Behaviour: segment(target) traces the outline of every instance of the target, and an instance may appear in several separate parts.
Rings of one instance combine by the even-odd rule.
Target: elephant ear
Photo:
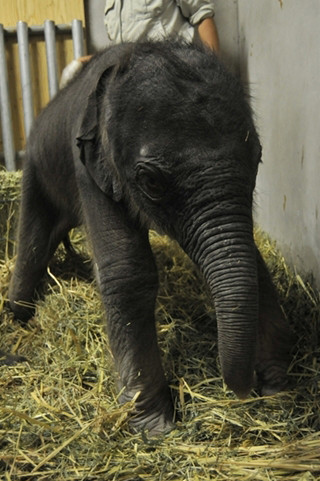
[[[111,68],[106,68],[93,83],[93,86],[87,98],[87,102],[83,112],[79,130],[76,138],[76,142],[80,152],[80,160],[85,166],[89,174],[100,189],[109,197],[118,202],[122,197],[122,190],[118,175],[112,159],[112,154],[110,146],[106,145],[108,140],[104,140],[104,145],[102,146],[102,141],[99,126],[99,97],[106,82],[103,81],[107,76]],[[106,124],[103,128],[107,128]]]

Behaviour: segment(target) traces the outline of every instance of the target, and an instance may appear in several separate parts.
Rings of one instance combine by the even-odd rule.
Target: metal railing
[[[46,56],[48,76],[49,94],[51,99],[56,94],[59,88],[56,49],[56,34],[66,34],[71,33],[73,42],[73,55],[75,59],[84,55],[83,31],[82,21],[74,19],[70,25],[56,25],[52,20],[46,20],[42,26],[28,26],[27,22],[19,21],[16,28],[5,28],[0,23],[0,107],[2,134],[4,163],[7,170],[12,171],[16,169],[16,159],[23,153],[15,151],[12,119],[9,90],[8,75],[6,60],[5,41],[5,37],[16,36],[18,44],[20,71],[20,77],[22,94],[25,136],[28,137],[34,118],[32,87],[29,52],[29,35],[44,35],[46,50]]]

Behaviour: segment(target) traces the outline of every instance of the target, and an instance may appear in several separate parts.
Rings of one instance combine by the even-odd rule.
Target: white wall
[[[301,271],[305,273],[312,272],[319,287],[320,284],[320,109],[320,0],[315,0],[238,0],[239,29],[239,48],[242,76],[248,82],[253,105],[263,146],[263,162],[259,171],[257,186],[257,222],[275,239],[287,259]]]
[[[233,72],[241,75],[249,90],[258,128],[263,146],[263,163],[259,169],[256,200],[256,222],[275,239],[288,261],[295,265],[300,272],[312,272],[317,283],[320,288],[320,73],[320,0],[223,0],[215,0],[216,18],[220,38],[222,59]],[[106,41],[103,23],[103,12],[105,0],[85,0],[92,49],[102,48]]]

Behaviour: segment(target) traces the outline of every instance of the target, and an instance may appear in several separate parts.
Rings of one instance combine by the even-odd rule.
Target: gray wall
[[[320,27],[320,0],[258,0],[238,0],[239,37],[239,51],[241,62],[241,72],[244,80],[248,81],[257,123],[263,146],[263,163],[260,167],[257,185],[257,201],[256,220],[277,242],[286,258],[302,273],[312,272],[319,288],[320,285],[320,172],[319,167],[320,145]]]
[[[320,151],[319,113],[320,107],[320,0],[215,0],[216,18],[221,44],[221,55],[223,60],[234,73],[241,75],[249,90],[258,128],[263,146],[263,162],[258,173],[255,216],[258,224],[275,240],[289,262],[303,273],[313,272],[316,283],[320,288],[320,176],[318,167]],[[91,50],[102,48],[106,41],[103,23],[103,12],[105,0],[86,0],[86,4]]]

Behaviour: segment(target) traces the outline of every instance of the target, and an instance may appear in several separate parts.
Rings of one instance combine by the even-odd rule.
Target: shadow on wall
[[[104,12],[106,0],[84,0],[84,4],[86,21],[86,31],[88,51],[90,53],[94,53],[106,47],[108,43],[108,40],[104,24]]]

